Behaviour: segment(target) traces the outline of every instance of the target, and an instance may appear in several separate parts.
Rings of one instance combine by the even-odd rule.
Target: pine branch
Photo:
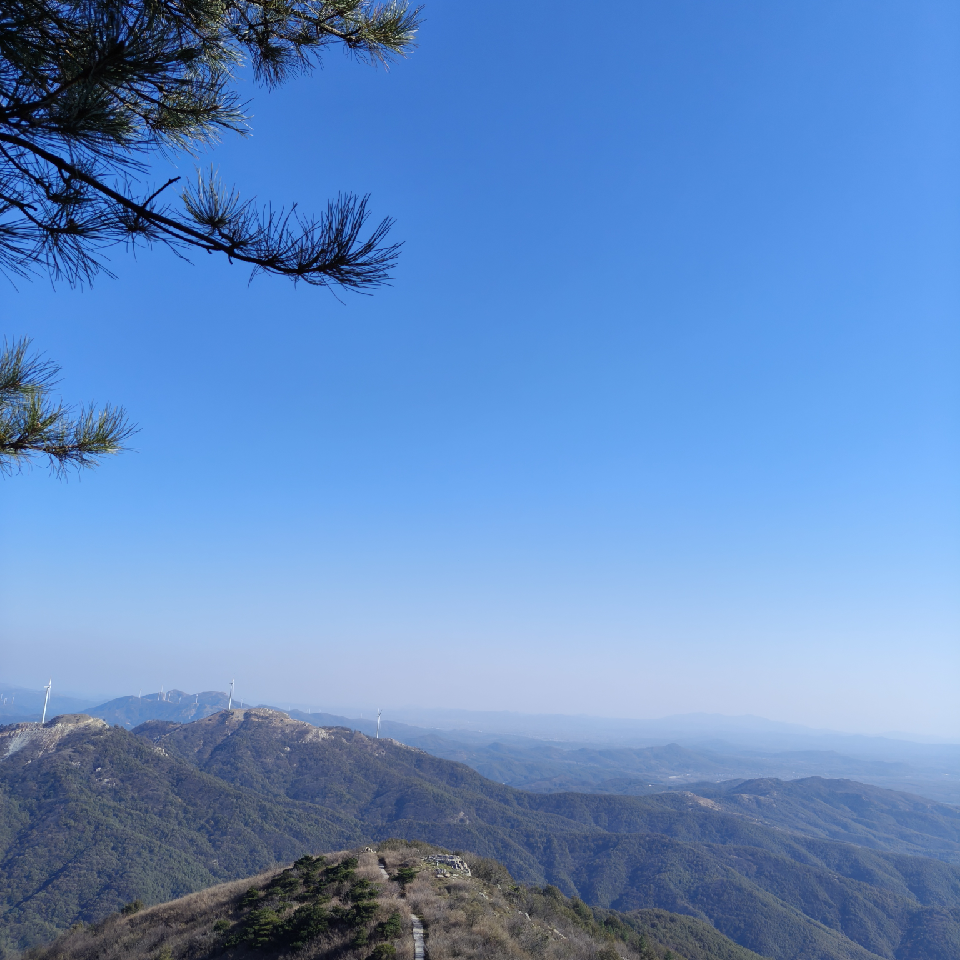
[[[28,355],[31,340],[26,337],[9,345],[5,340],[3,349],[0,353],[0,406],[5,406],[20,400],[28,398],[38,391],[43,391],[56,384],[60,368],[51,361],[43,359],[40,354]]]
[[[96,466],[103,457],[117,454],[125,450],[124,442],[138,430],[130,422],[123,408],[107,405],[98,410],[94,406],[82,407],[76,414],[62,402],[48,398],[48,389],[56,383],[59,367],[37,355],[29,355],[30,339],[22,339],[11,344],[5,342],[0,357],[0,476],[19,472],[37,457],[46,457],[54,473],[63,476],[70,467],[89,468]]]
[[[334,44],[369,62],[386,64],[412,49],[421,13],[400,0],[380,4],[366,0],[9,0],[0,7],[0,269],[21,275],[44,264],[52,277],[84,284],[106,269],[101,252],[115,244],[162,243],[184,254],[192,249],[221,254],[254,268],[312,284],[366,292],[386,282],[400,249],[386,240],[392,221],[385,218],[364,238],[369,198],[340,194],[320,217],[303,216],[295,204],[285,212],[240,201],[211,175],[182,196],[183,210],[175,210],[138,185],[149,155],[173,150],[193,153],[218,139],[224,130],[245,131],[245,119],[234,89],[234,71],[247,61],[260,81],[271,87],[317,66],[324,51]],[[229,198],[232,212],[226,220],[219,215]],[[214,224],[209,218],[211,203],[219,208]]]
[[[357,291],[383,285],[399,253],[400,244],[383,246],[393,221],[384,218],[365,241],[359,235],[368,219],[367,199],[344,194],[328,205],[326,216],[318,220],[301,220],[294,208],[286,215],[268,210],[258,217],[249,202],[240,202],[233,191],[226,193],[214,173],[205,179],[198,175],[198,187],[183,194],[184,205],[197,228],[152,204],[163,188],[140,202],[102,182],[82,168],[21,137],[0,133],[0,141],[32,153],[69,179],[81,182],[117,206],[112,223],[83,222],[70,218],[66,224],[51,221],[41,227],[41,240],[52,255],[68,256],[62,245],[72,237],[93,237],[111,228],[130,242],[140,237],[227,255],[229,259],[249,264],[257,271],[274,273],[315,285],[337,285]]]

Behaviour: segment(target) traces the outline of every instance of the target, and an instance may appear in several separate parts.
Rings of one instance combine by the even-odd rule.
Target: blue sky
[[[371,298],[330,296],[203,257],[188,265],[161,251],[113,255],[115,273],[84,292],[21,281],[1,294],[6,335],[26,335],[63,366],[65,397],[123,402],[141,426],[134,452],[66,484],[39,468],[2,483],[0,595],[7,681],[113,694],[169,686],[222,689],[232,676],[252,700],[299,700],[323,707],[409,703],[641,717],[693,711],[744,713],[861,732],[900,730],[960,737],[960,433],[957,367],[960,356],[960,11],[951,2],[613,3],[588,20],[581,4],[528,2],[497,23],[485,7],[430,0],[417,52],[385,73],[332,54],[323,69],[270,95],[251,86],[253,133],[202,158],[248,193],[317,210],[340,189],[371,193],[375,214],[394,216],[405,249],[392,286]]]

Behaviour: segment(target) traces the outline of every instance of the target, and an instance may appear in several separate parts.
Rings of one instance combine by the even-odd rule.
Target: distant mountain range
[[[217,691],[207,691],[196,694],[189,694],[176,688],[162,693],[150,694],[144,697],[129,696],[115,699],[85,710],[87,714],[104,720],[111,724],[131,729],[149,720],[166,720],[181,723],[201,719],[228,707],[228,694]]]
[[[381,725],[383,734],[438,756],[468,764],[486,777],[505,784],[536,792],[580,791],[636,795],[695,787],[706,782],[763,778],[791,779],[812,776],[855,779],[889,789],[916,793],[941,802],[960,804],[960,745],[889,742],[890,755],[912,759],[876,759],[883,751],[874,741],[882,738],[858,738],[871,743],[867,757],[848,756],[831,750],[761,750],[730,742],[696,740],[639,746],[537,740],[528,736],[491,734],[476,730],[433,730],[385,719]],[[291,709],[290,716],[318,725],[341,725],[375,736],[378,725],[374,719],[353,719],[329,713],[306,713]]]
[[[32,689],[4,683],[0,683],[0,723],[26,722],[35,721],[40,719],[46,693],[45,689]],[[97,705],[98,700],[74,696],[65,696],[57,690],[52,690],[47,713],[48,719],[59,714],[80,712]]]
[[[130,728],[150,719],[167,719],[185,723],[228,707],[228,694],[217,691],[189,694],[182,690],[171,689],[139,696],[126,696],[102,702],[63,695],[57,692],[52,692],[47,712],[48,719],[54,716],[72,713],[83,713],[103,719],[110,723]],[[21,722],[34,722],[40,719],[45,692],[7,685],[0,685],[0,721],[8,723]]]
[[[464,724],[450,729],[414,725],[387,718],[381,725],[384,735],[444,758],[465,763],[490,779],[534,792],[574,791],[637,795],[689,788],[725,780],[767,778],[792,779],[813,776],[852,779],[960,805],[960,745],[918,743],[831,733],[750,717],[724,717],[696,714],[653,721],[620,721],[586,717],[536,716],[458,711],[418,711],[410,715],[440,724]],[[173,689],[139,696],[122,697],[96,705],[55,698],[48,715],[81,711],[130,730],[153,718],[187,723],[228,707],[228,694],[217,690],[191,694]],[[375,736],[377,720],[352,718],[331,713],[288,711],[291,716],[319,726],[344,726]],[[20,700],[41,704],[42,693],[20,690]],[[39,719],[39,714],[6,714],[6,722]],[[564,732],[573,739],[544,738]],[[837,752],[844,744],[852,753]]]
[[[693,713],[650,719],[605,718],[586,715],[534,714],[500,711],[479,711],[425,707],[391,709],[391,718],[416,726],[456,733],[459,740],[467,733],[479,733],[488,738],[500,734],[582,744],[615,744],[629,746],[643,746],[673,740],[684,742],[724,742],[766,750],[835,750],[861,756],[905,758],[913,755],[917,747],[957,746],[957,742],[942,738],[926,738],[907,734],[859,735],[772,720],[758,716]]]
[[[61,718],[44,726],[0,727],[0,889],[4,890],[0,918],[8,950],[49,936],[79,919],[96,920],[136,897],[155,903],[311,853],[397,836],[497,858],[525,883],[552,883],[568,896],[577,895],[596,908],[659,910],[700,918],[741,946],[777,960],[956,960],[960,931],[960,817],[956,808],[855,783],[811,779],[790,783],[771,781],[705,787],[650,796],[526,792],[486,779],[468,767],[389,740],[376,740],[345,728],[317,728],[268,709],[222,711],[191,723],[151,720],[131,732],[85,717]]]

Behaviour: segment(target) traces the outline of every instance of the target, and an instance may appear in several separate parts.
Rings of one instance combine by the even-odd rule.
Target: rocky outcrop
[[[0,762],[26,749],[32,759],[55,750],[64,738],[78,731],[90,732],[107,728],[108,724],[102,720],[83,714],[66,714],[55,717],[43,724],[37,723],[19,723],[0,728]]]

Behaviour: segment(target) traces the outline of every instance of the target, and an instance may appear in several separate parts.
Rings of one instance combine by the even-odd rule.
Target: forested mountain
[[[425,858],[449,853],[425,844],[389,841],[369,848],[317,857],[305,856],[286,869],[271,871],[142,911],[132,905],[95,926],[72,931],[49,946],[32,951],[32,960],[122,960],[163,956],[173,960],[209,960],[249,955],[276,957],[294,954],[302,960],[383,960],[414,957],[413,916],[420,921],[430,960],[660,960],[680,955],[685,960],[763,960],[727,939],[703,921],[657,910],[623,916],[611,911],[593,911],[579,899],[566,898],[554,887],[520,887],[499,863],[468,856],[466,869],[436,869]]]
[[[235,787],[165,753],[151,743],[98,720],[82,715],[58,717],[41,728],[36,724],[0,727],[0,950],[24,945],[48,938],[76,921],[93,922],[138,897],[152,904],[229,879],[245,876],[310,850],[332,849],[361,839],[359,824],[328,809],[269,797]]]
[[[88,715],[102,719],[110,724],[133,728],[149,720],[160,719],[183,723],[199,719],[228,708],[228,694],[217,691],[207,691],[196,694],[188,694],[176,688],[167,691],[152,693],[145,696],[129,696],[117,698],[86,710]]]
[[[825,743],[863,749],[864,756],[847,755],[834,749],[783,749],[794,740],[780,730],[780,746],[764,747],[747,737],[747,742],[727,742],[707,737],[694,718],[671,718],[649,724],[646,733],[660,732],[683,736],[683,720],[688,722],[685,740],[643,743],[562,741],[468,729],[439,730],[386,719],[382,723],[382,734],[440,757],[468,764],[489,779],[533,792],[598,792],[625,795],[644,795],[722,781],[767,778],[793,779],[815,776],[852,779],[894,790],[916,793],[941,802],[960,804],[960,746],[919,744],[874,738],[831,737]],[[136,697],[121,697],[96,706],[83,706],[83,712],[129,729],[154,718],[188,723],[228,707],[228,693],[211,691],[191,695],[177,689]],[[317,726],[343,726],[374,736],[377,731],[377,719],[351,718],[329,713],[290,711],[289,715]],[[597,735],[619,736],[616,725],[591,724],[582,718],[550,718],[569,733],[571,719]],[[505,724],[507,718],[490,715],[494,726]],[[79,708],[63,706],[54,712],[78,712]],[[799,744],[816,743],[818,738],[807,736]],[[522,730],[524,717],[512,718]],[[737,718],[706,718],[712,722]],[[766,724],[776,730],[787,725]],[[750,735],[750,724],[740,734]]]
[[[690,792],[713,801],[722,812],[742,815],[756,822],[797,832],[806,836],[845,841],[876,849],[929,856],[955,863],[960,862],[960,808],[850,780],[829,780],[813,777],[789,781],[773,780],[731,781],[715,785],[694,787]]]
[[[383,722],[383,734],[443,758],[465,763],[490,779],[533,792],[598,792],[625,795],[643,795],[677,789],[694,789],[704,783],[735,779],[826,777],[857,780],[890,790],[914,793],[943,803],[960,804],[960,747],[847,736],[821,737],[825,744],[810,750],[819,738],[770,735],[770,743],[716,739],[694,725],[695,718],[672,718],[676,726],[685,719],[691,724],[684,737],[682,729],[670,729],[671,718],[646,724],[648,735],[657,731],[681,737],[676,743],[668,739],[640,744],[597,741],[589,744],[467,730],[427,729],[388,719]],[[291,716],[322,726],[346,726],[374,736],[376,720],[352,719],[331,714],[291,712]],[[602,737],[603,725],[584,725]],[[559,728],[569,730],[569,721],[584,719],[565,717]],[[793,740],[805,749],[787,749]],[[727,720],[736,718],[707,718],[700,722]]]
[[[738,944],[777,960],[955,960],[960,927],[960,866],[801,834],[800,797],[788,808],[791,831],[769,826],[740,810],[724,810],[731,797],[676,793],[645,797],[528,793],[492,782],[465,766],[392,742],[341,729],[315,728],[270,710],[233,710],[187,724],[151,721],[132,734],[83,717],[0,731],[3,848],[0,872],[7,895],[3,919],[9,938],[43,935],[76,919],[93,920],[137,896],[154,902],[312,852],[400,835],[501,860],[525,883],[550,883],[598,908],[664,910],[702,918]],[[864,824],[884,806],[876,796],[862,811]],[[849,785],[839,785],[849,812],[854,802]]]
[[[672,743],[639,747],[620,747],[608,745],[576,746],[526,741],[494,741],[488,744],[471,744],[413,728],[406,728],[396,738],[442,757],[467,763],[489,778],[538,792],[558,792],[572,789],[593,792],[613,792],[613,784],[625,784],[637,792],[649,792],[647,788],[668,786],[671,779],[687,781],[742,778],[746,768],[768,776],[800,776],[807,772],[856,774],[892,778],[909,774],[909,764],[860,760],[826,752],[746,757],[729,749],[726,753]],[[354,721],[351,725],[368,733],[363,722]]]

